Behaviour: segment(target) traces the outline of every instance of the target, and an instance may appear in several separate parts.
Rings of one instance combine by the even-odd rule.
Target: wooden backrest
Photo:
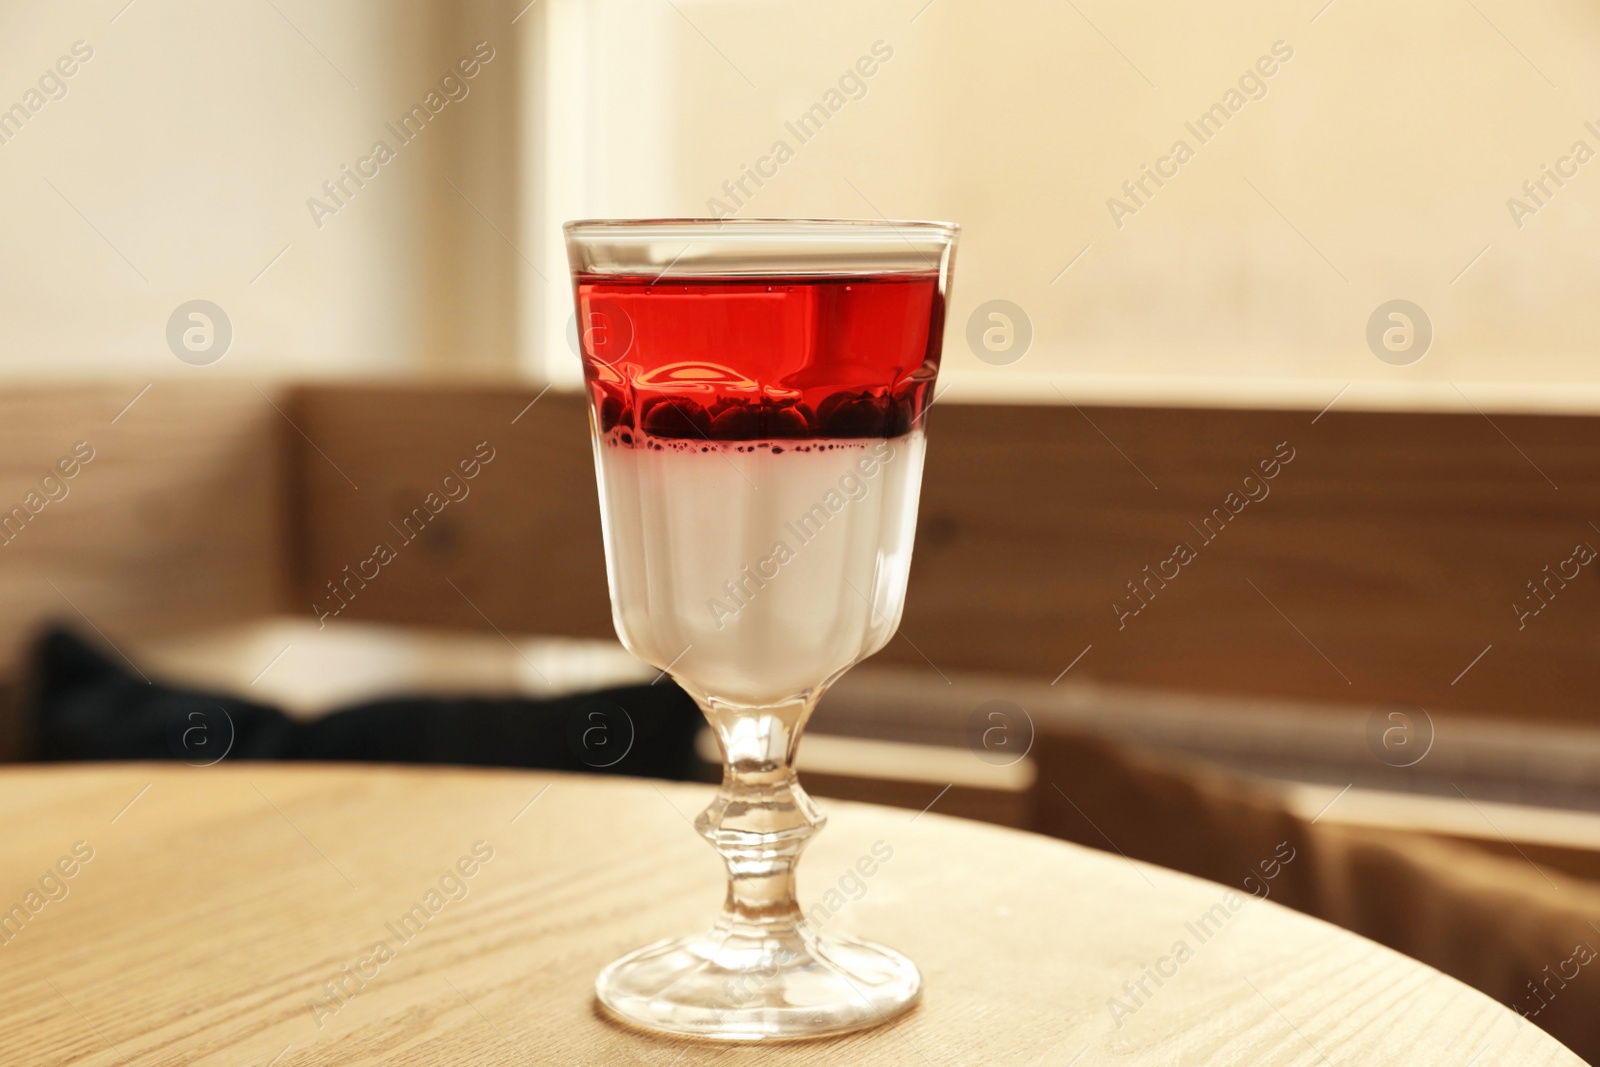
[[[91,634],[98,629],[111,641],[120,633],[181,628],[277,610],[282,603],[285,569],[283,433],[289,426],[267,396],[246,383],[196,385],[166,381],[79,386],[9,386],[0,393],[0,597],[0,672],[10,673],[23,645],[45,619],[60,618]]]
[[[1586,722],[1599,643],[1600,563],[1572,568],[1574,546],[1600,541],[1600,417],[1392,413],[987,406],[941,403],[931,414],[929,455],[913,573],[902,632],[881,659],[934,671],[1010,672],[1051,680],[1083,653],[1070,677],[1141,686],[1326,701],[1409,701],[1426,708]],[[342,608],[357,617],[594,636],[611,634],[588,432],[581,398],[524,387],[399,386],[301,387],[292,396],[296,420],[324,454],[298,441],[300,540],[296,610],[337,604],[326,589],[388,537],[399,557]],[[412,544],[398,539],[397,525],[481,441],[496,451],[464,502],[449,504]],[[1541,610],[1518,620],[1513,602]]]
[[[612,637],[600,525],[586,413],[576,396],[511,387],[307,387],[294,391],[292,416],[306,434],[294,444],[297,477],[294,611],[342,617],[579,636]],[[386,563],[374,557],[380,544],[394,554]]]
[[[1574,546],[1600,543],[1600,418],[1377,413],[1091,408],[940,404],[931,414],[929,455],[913,577],[902,631],[881,660],[937,673],[976,671],[1053,679],[1081,654],[1069,677],[1163,689],[1329,701],[1409,701],[1430,709],[1586,722],[1600,635],[1595,625],[1600,563],[1575,564]],[[278,393],[243,383],[9,387],[0,398],[0,508],[13,517],[0,553],[0,666],[14,665],[20,645],[45,617],[63,617],[106,634],[191,627],[278,610],[502,631],[608,637],[611,628],[586,415],[579,397],[520,385],[300,385]],[[53,502],[42,479],[82,441],[95,453]],[[394,558],[374,562],[380,542]]]

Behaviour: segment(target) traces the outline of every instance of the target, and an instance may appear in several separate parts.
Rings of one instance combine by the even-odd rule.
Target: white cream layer
[[[923,433],[919,430],[895,439],[746,442],[656,441],[623,445],[617,431],[595,442],[615,628],[628,648],[651,665],[667,670],[693,693],[748,707],[791,701],[883,647],[899,625],[911,555],[925,447]]]

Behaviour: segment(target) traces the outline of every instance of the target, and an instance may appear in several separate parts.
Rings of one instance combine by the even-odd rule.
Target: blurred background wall
[[[1592,294],[1600,280],[1600,109],[1600,9],[1565,0],[1528,10],[1499,0],[1430,0],[1397,8],[1351,0],[1197,8],[1174,4],[885,2],[758,0],[569,0],[323,4],[291,0],[222,5],[176,0],[88,1],[0,7],[0,108],[20,103],[79,41],[94,54],[0,148],[0,187],[10,208],[0,236],[0,372],[16,376],[95,368],[138,376],[194,374],[167,353],[162,330],[173,307],[196,296],[216,301],[234,322],[235,345],[213,374],[339,374],[447,369],[575,380],[559,222],[585,215],[822,215],[954,218],[964,224],[946,375],[959,397],[1321,406],[1349,383],[1344,406],[1586,410],[1600,400],[1600,366],[1586,356],[1600,319]],[[1374,359],[1364,333],[1374,308],[1396,297],[1419,303],[1434,327],[1427,357],[1404,367]],[[961,341],[971,311],[994,298],[1019,305],[1032,325],[1027,355],[1004,366],[983,362]],[[481,41],[494,55],[410,144],[388,130]],[[335,213],[316,217],[307,203],[384,139],[396,154]]]
[[[645,7],[654,28],[635,66],[610,55],[590,58],[590,154],[612,178],[561,204],[567,214],[712,214],[720,203],[743,215],[825,215],[953,218],[964,224],[946,380],[964,394],[1054,397],[1051,381],[1075,397],[1322,404],[1352,380],[1348,403],[1465,406],[1452,381],[1482,406],[1588,404],[1600,396],[1591,348],[1600,310],[1588,297],[1600,279],[1600,186],[1586,163],[1536,205],[1521,186],[1570,155],[1577,140],[1600,152],[1600,111],[1590,106],[1600,74],[1600,10],[1562,2],[1531,10],[1488,0],[1439,0],[1395,7],[1347,0],[1216,5],[1073,3],[814,3],[694,1]],[[958,334],[976,305],[998,297],[1021,306],[1033,322],[1033,348],[1015,364],[995,368],[973,356]],[[1417,301],[1434,321],[1433,350],[1412,367],[1374,360],[1363,335],[1371,311],[1393,297]],[[610,23],[634,4],[539,5],[618,42]],[[794,152],[742,202],[726,191],[781,143]],[[1216,103],[1238,105],[1220,130],[1195,124]],[[821,102],[837,108],[817,133],[796,121]],[[869,77],[849,77],[874,48],[890,57]],[[1125,191],[1157,165],[1176,176]],[[1514,220],[1506,201],[1514,195],[1537,211]],[[1161,163],[1182,140],[1194,158]],[[547,244],[546,270],[560,269],[559,249]],[[548,166],[565,170],[565,154],[550,152]]]
[[[202,297],[224,308],[235,333],[228,356],[208,373],[253,376],[415,372],[443,364],[455,371],[512,365],[518,254],[503,235],[516,229],[517,30],[499,6],[422,0],[332,5],[296,0],[220,4],[198,0],[112,0],[55,4],[5,3],[0,14],[0,108],[24,108],[8,123],[0,114],[0,195],[8,207],[0,236],[0,374],[39,377],[91,371],[143,377],[205,374],[174,359],[165,342],[166,319],[183,302]],[[390,130],[481,40],[492,54],[407,144]],[[363,186],[346,177],[382,140],[395,154]],[[348,194],[330,198],[323,185],[343,178]],[[313,197],[337,213],[313,212]]]

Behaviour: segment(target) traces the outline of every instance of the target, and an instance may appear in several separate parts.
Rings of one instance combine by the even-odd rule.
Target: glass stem
[[[715,800],[696,820],[696,828],[720,852],[729,873],[728,891],[718,929],[731,956],[725,963],[741,971],[788,963],[776,956],[799,951],[801,912],[796,896],[795,869],[800,853],[826,820],[799,784],[793,762],[800,735],[819,694],[809,694],[801,701],[760,709],[733,707],[709,699],[701,705],[717,736],[724,758],[724,778]]]

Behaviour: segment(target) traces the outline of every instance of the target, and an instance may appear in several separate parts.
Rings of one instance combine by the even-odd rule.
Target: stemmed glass
[[[821,693],[851,666],[885,646],[899,624],[906,589],[924,455],[923,419],[933,396],[957,226],[930,222],[726,219],[571,222],[565,226],[588,393],[614,623],[622,642],[641,659],[671,674],[703,709],[725,758],[722,787],[694,825],[726,862],[729,882],[722,913],[710,931],[646,946],[608,965],[596,980],[599,1002],[624,1021],[653,1030],[727,1040],[785,1039],[840,1033],[884,1021],[917,1002],[922,977],[910,960],[889,948],[812,928],[795,897],[795,862],[825,819],[797,781],[794,760],[801,732]]]

